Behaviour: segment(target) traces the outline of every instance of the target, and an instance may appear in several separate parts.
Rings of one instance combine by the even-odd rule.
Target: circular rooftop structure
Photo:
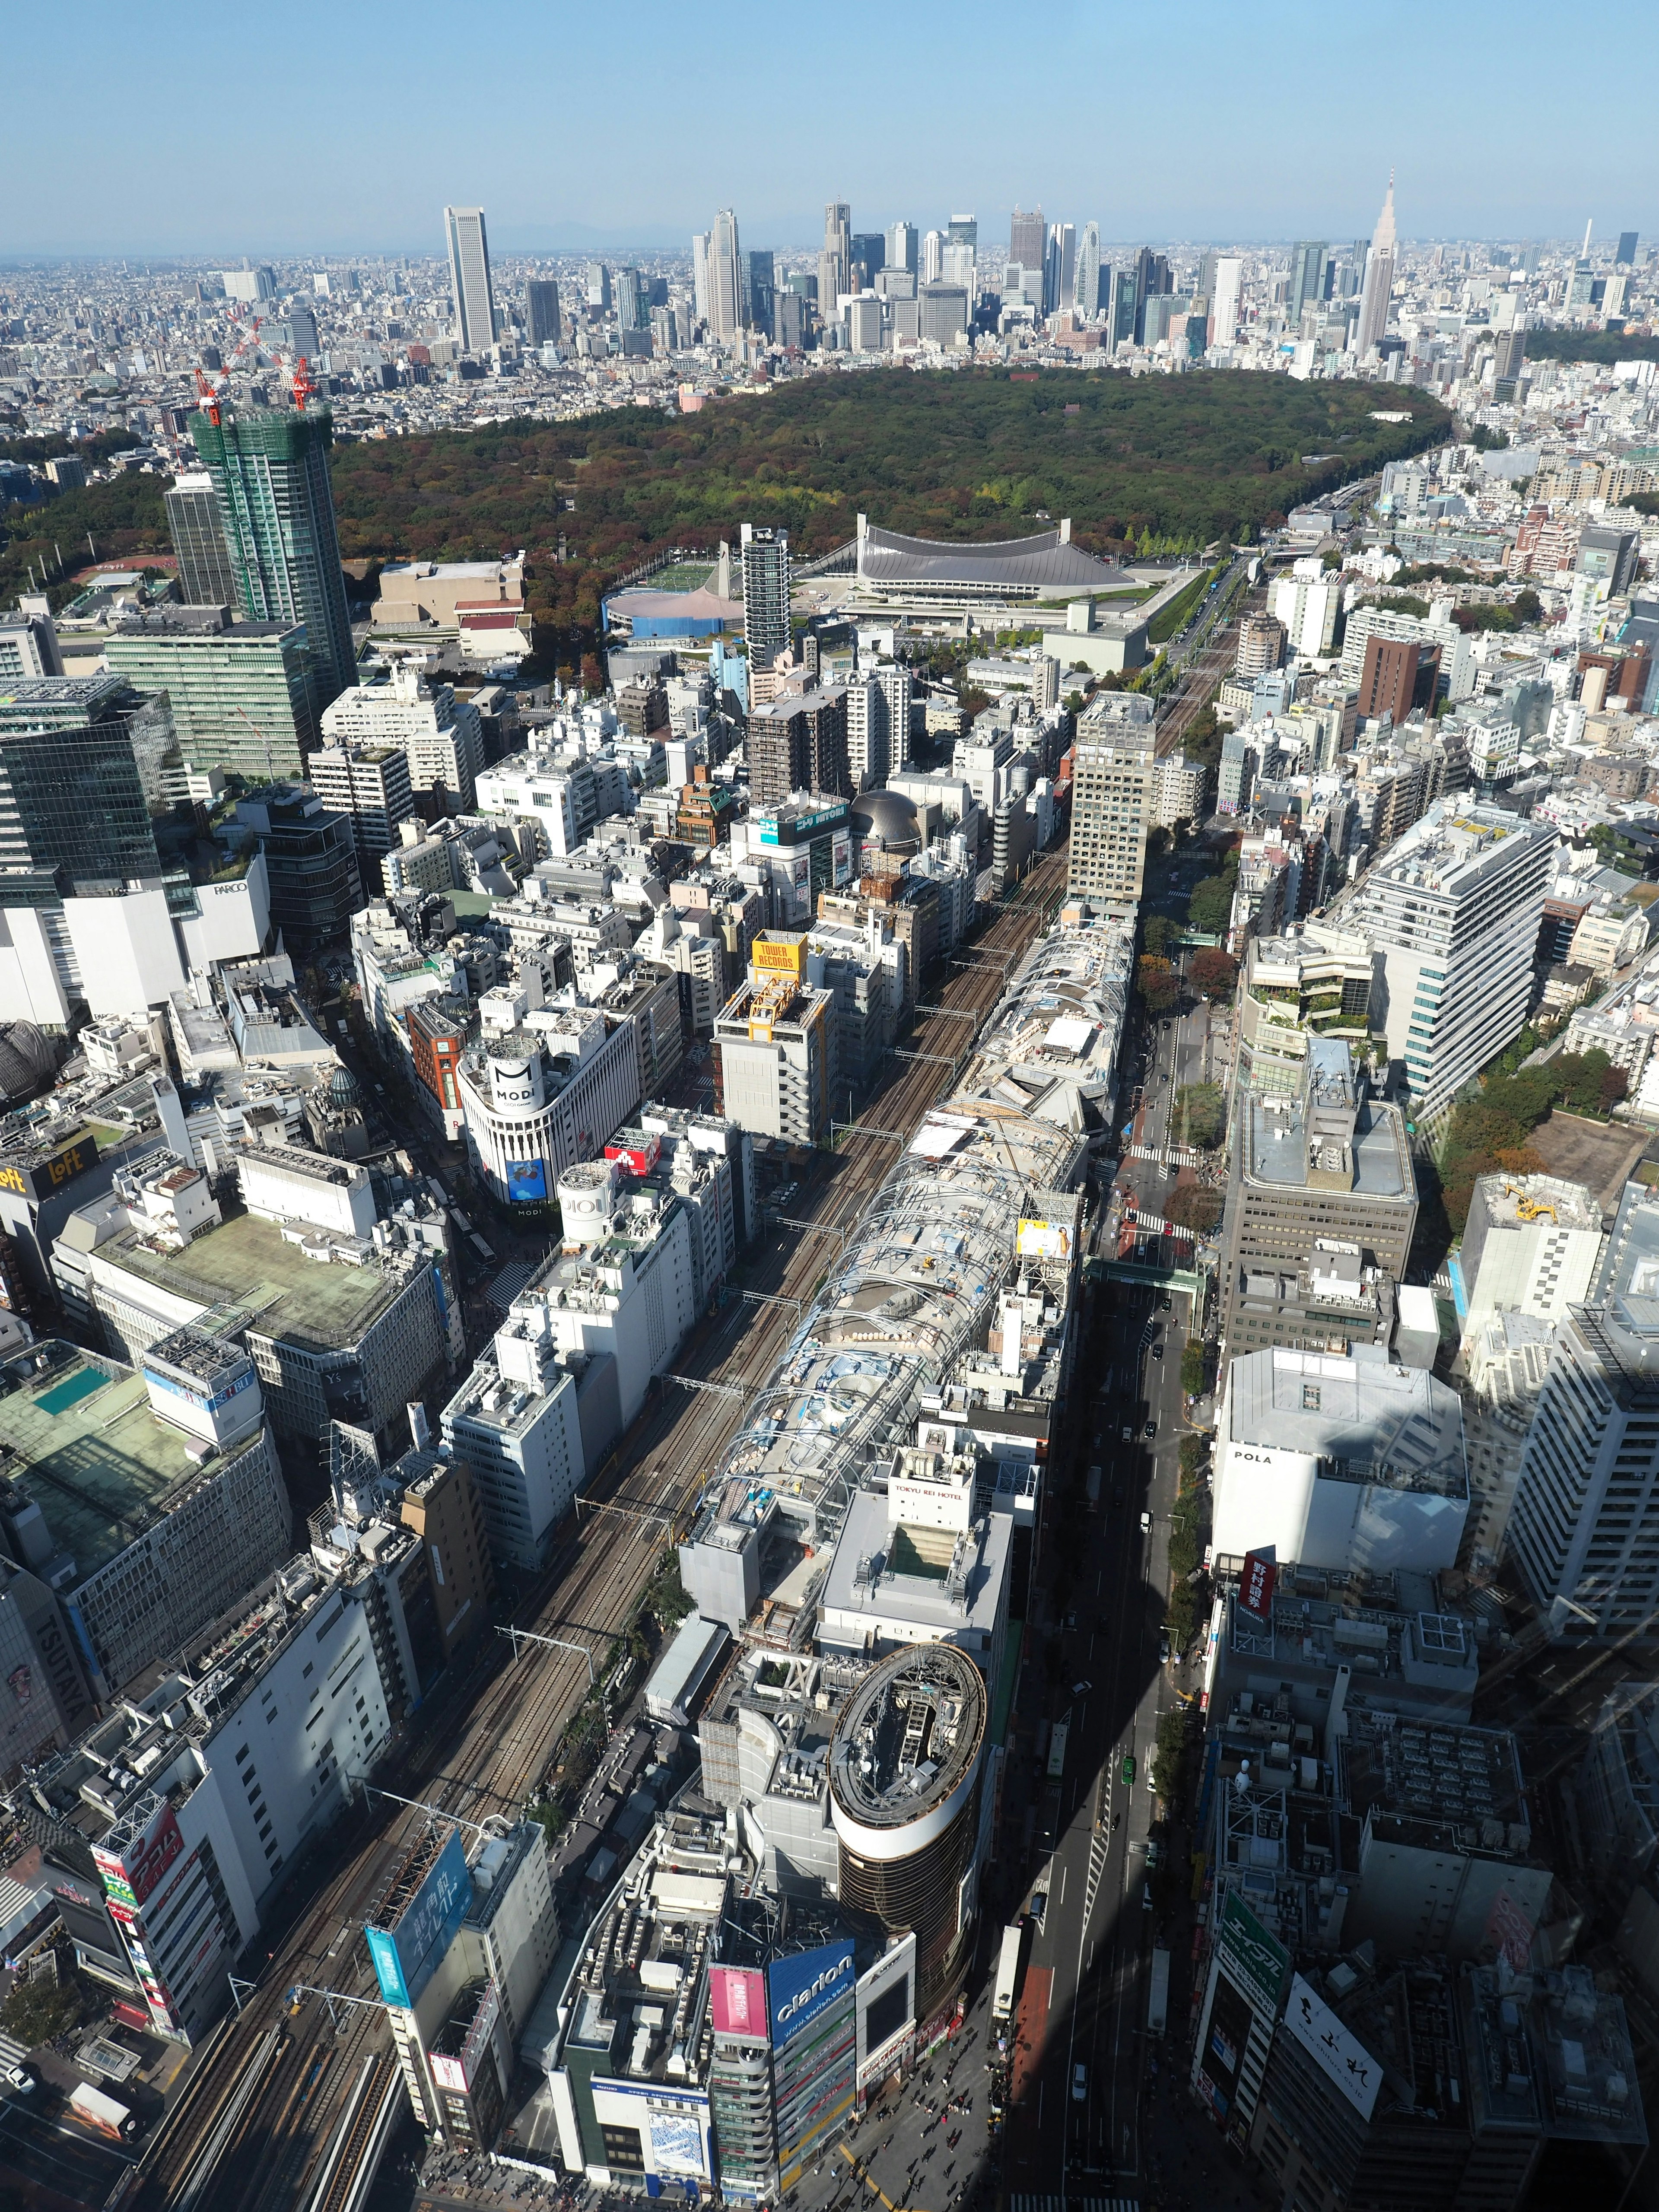
[[[944,1832],[978,1778],[989,1706],[984,1680],[972,1659],[952,1644],[930,1644],[905,1649],[876,1665],[842,1708],[830,1744],[830,1776],[833,1823],[842,1843],[865,1858],[886,1862],[909,1856]]]
[[[863,842],[873,844],[884,851],[915,853],[921,851],[921,839],[916,808],[913,801],[899,793],[883,788],[863,793],[851,803],[850,821],[855,836]]]

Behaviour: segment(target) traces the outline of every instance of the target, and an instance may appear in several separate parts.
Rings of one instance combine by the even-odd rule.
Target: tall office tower
[[[1061,308],[1069,308],[1074,304],[1076,272],[1077,233],[1075,224],[1067,222],[1054,226],[1052,234],[1057,243],[1057,285],[1055,305]]]
[[[1638,233],[1635,231],[1625,231],[1620,234],[1614,263],[1615,268],[1633,268],[1638,242]]]
[[[1517,381],[1525,359],[1526,332],[1523,328],[1498,331],[1495,343],[1495,376],[1493,396],[1498,402],[1512,402],[1516,396]]]
[[[1141,896],[1147,833],[1152,821],[1155,776],[1155,735],[1152,702],[1137,694],[1101,694],[1079,720],[1075,744],[1067,895],[1091,899],[1112,909],[1133,911]]]
[[[486,351],[495,342],[495,321],[484,213],[481,207],[446,207],[444,211],[457,339],[465,353]]]
[[[1231,346],[1236,340],[1240,319],[1243,269],[1242,258],[1223,256],[1217,260],[1211,325],[1212,343],[1218,346]]]
[[[886,249],[886,265],[919,273],[919,234],[915,225],[902,220],[893,225],[887,234]]]
[[[191,605],[236,607],[240,604],[235,574],[211,477],[202,470],[181,475],[165,495],[170,532],[179,565],[179,581],[185,603]]]
[[[559,342],[561,329],[558,283],[551,278],[532,278],[526,280],[526,341],[532,348]]]
[[[1136,333],[1138,278],[1134,267],[1121,267],[1103,271],[1102,286],[1111,345],[1133,340]]]
[[[1392,290],[1396,247],[1393,172],[1366,261],[1359,318],[1354,342],[1355,355],[1361,359],[1377,347],[1386,331]]]
[[[585,295],[588,309],[603,313],[609,311],[612,304],[612,288],[611,270],[601,262],[592,261],[585,265]]]
[[[749,251],[744,265],[747,324],[769,339],[775,338],[775,261],[772,249]]]
[[[1351,921],[1381,955],[1387,993],[1386,1030],[1390,1057],[1403,1061],[1419,1117],[1436,1112],[1516,1036],[1524,1019],[1533,983],[1532,964],[1555,839],[1554,829],[1484,804],[1470,805],[1461,797],[1439,799],[1370,867]]]
[[[695,319],[705,325],[710,320],[710,295],[708,256],[709,234],[695,234],[692,240],[692,264]]]
[[[1078,247],[1074,288],[1074,303],[1077,313],[1090,319],[1100,313],[1103,303],[1101,297],[1101,280],[1103,273],[1098,225],[1091,221],[1084,224]]]
[[[952,245],[965,246],[973,253],[977,252],[977,219],[973,214],[953,215],[948,220],[946,229],[947,242]]]
[[[318,740],[318,682],[301,623],[228,622],[221,605],[163,607],[124,620],[107,635],[106,664],[139,693],[167,696],[174,740],[182,760],[198,770],[218,766],[242,775],[251,785],[303,774],[304,758]]]
[[[851,290],[852,240],[849,204],[843,203],[832,203],[826,204],[824,237],[818,264],[818,310],[826,325],[836,317],[838,296]]]
[[[1044,264],[1047,242],[1047,228],[1042,210],[1040,207],[1030,210],[1014,210],[1011,220],[1009,259],[1024,267],[1041,270]]]
[[[77,895],[124,888],[136,880],[154,887],[162,873],[135,755],[131,726],[133,694],[121,678],[30,679],[9,685],[0,702],[0,869],[6,872],[9,902],[38,906],[58,899],[66,881]]]
[[[1317,303],[1323,296],[1322,288],[1327,251],[1326,241],[1299,240],[1292,249],[1287,306],[1287,327],[1293,331],[1298,327],[1304,307]]]
[[[202,413],[191,417],[191,434],[199,456],[212,479],[244,614],[253,623],[305,623],[307,651],[317,676],[316,712],[356,681],[356,663],[326,458],[331,441],[331,414],[315,402],[304,410],[225,410],[218,424]]]
[[[649,330],[648,288],[646,280],[636,268],[629,266],[617,270],[614,283],[614,297],[619,331],[641,333]]]
[[[855,289],[867,289],[872,286],[876,274],[884,264],[886,254],[886,239],[884,234],[853,234],[851,240],[851,256]]]
[[[807,301],[805,295],[793,288],[787,288],[773,295],[774,341],[779,345],[799,351],[805,349],[807,337]]]
[[[745,521],[739,531],[745,643],[751,671],[770,671],[779,655],[792,651],[793,639],[790,615],[791,575],[788,538],[787,530],[752,526]]]
[[[920,281],[925,283],[939,282],[942,276],[945,240],[945,234],[937,230],[929,230],[921,240],[919,269]]]
[[[743,279],[738,227],[734,211],[728,208],[719,211],[710,234],[708,252],[710,334],[717,343],[732,344],[738,339],[743,329]]]
[[[1627,1182],[1590,1296],[1557,1325],[1553,1356],[1527,1438],[1504,1541],[1504,1553],[1558,1637],[1602,1641],[1650,1627],[1659,1610],[1659,1320],[1653,1291],[1659,1279],[1659,1203],[1647,1188]]]

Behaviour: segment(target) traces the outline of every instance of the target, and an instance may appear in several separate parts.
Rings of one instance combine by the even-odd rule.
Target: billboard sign
[[[459,1830],[453,1829],[394,1929],[367,1927],[365,1932],[385,2002],[408,2009],[415,2004],[448,1948],[471,1902],[471,1885]]]
[[[851,1991],[854,1985],[853,1944],[842,1940],[774,1963],[768,1971],[772,2041],[775,2049],[783,2049],[805,2030],[837,1997]]]
[[[27,1166],[11,1164],[0,1167],[0,1188],[19,1194],[45,1198],[94,1165],[98,1158],[97,1143],[89,1133],[51,1157]]]
[[[769,2039],[764,1973],[756,1970],[716,1966],[709,1969],[711,2017],[715,2034],[769,2043]]]
[[[155,1891],[167,1870],[183,1854],[184,1842],[171,1804],[163,1800],[141,1839],[118,1854],[94,1847],[94,1856],[108,1895],[136,1911]]]
[[[1269,1934],[1235,1891],[1228,1893],[1217,1938],[1225,1972],[1247,1997],[1261,2010],[1275,2017],[1291,1960],[1290,1953]]]
[[[634,1176],[642,1177],[649,1174],[658,1163],[661,1149],[660,1138],[654,1134],[646,1134],[639,1142],[609,1142],[604,1150],[606,1160],[616,1162]]]
[[[750,956],[751,966],[761,971],[786,975],[799,980],[805,972],[805,939],[780,940],[761,938],[752,941]]]
[[[713,2180],[711,2109],[708,2093],[665,2082],[594,2076],[591,2085],[595,2119],[602,2130],[631,2130],[638,2136],[649,2196],[659,2193],[648,2185],[664,2176],[696,2184]]]
[[[1237,1602],[1242,1608],[1263,1623],[1270,1623],[1277,1577],[1276,1549],[1271,1546],[1246,1553],[1240,1580]]]
[[[1069,1224],[1034,1218],[1023,1218],[1018,1222],[1017,1234],[1017,1251],[1023,1255],[1065,1260],[1070,1258],[1072,1240]]]
[[[1362,2118],[1369,2122],[1375,2106],[1382,2082],[1382,2067],[1299,1974],[1293,1978],[1283,2024]]]
[[[545,1164],[540,1158],[521,1160],[507,1159],[505,1164],[505,1176],[509,1202],[517,1203],[543,1201],[548,1195]]]

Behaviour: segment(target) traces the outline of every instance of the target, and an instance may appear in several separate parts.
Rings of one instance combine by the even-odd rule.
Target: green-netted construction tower
[[[191,434],[204,465],[212,478],[244,615],[254,622],[304,623],[318,685],[317,712],[356,682],[355,660],[328,469],[332,416],[327,407],[313,404],[303,410],[226,408],[218,424],[201,412],[191,417]]]

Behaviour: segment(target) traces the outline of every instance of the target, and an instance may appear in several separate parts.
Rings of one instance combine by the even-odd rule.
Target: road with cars
[[[1179,1365],[1190,1319],[1186,1292],[1107,1285],[1097,1295],[1094,1332],[1076,1386],[1090,1392],[1082,1480],[1097,1492],[1064,1614],[1048,1624],[1062,1662],[1051,1701],[1068,1726],[1055,1835],[1024,1902],[1035,1924],[1021,2015],[1022,2029],[1042,2045],[1024,2052],[1007,2136],[1004,2185],[1010,2197],[1134,2197],[1149,2182],[1142,2124],[1146,2093],[1163,2045],[1147,2029],[1151,1956],[1159,1929],[1147,1879],[1163,1843],[1154,1826],[1151,1774],[1159,1714],[1176,1699],[1163,1634],[1169,1529],[1183,1419]],[[1163,1146],[1176,1080],[1194,1080],[1204,1051],[1203,1014],[1157,1028],[1137,1134],[1148,1146]],[[1119,1180],[1132,1182],[1147,1211],[1161,1207],[1171,1177],[1156,1161],[1125,1161]]]

